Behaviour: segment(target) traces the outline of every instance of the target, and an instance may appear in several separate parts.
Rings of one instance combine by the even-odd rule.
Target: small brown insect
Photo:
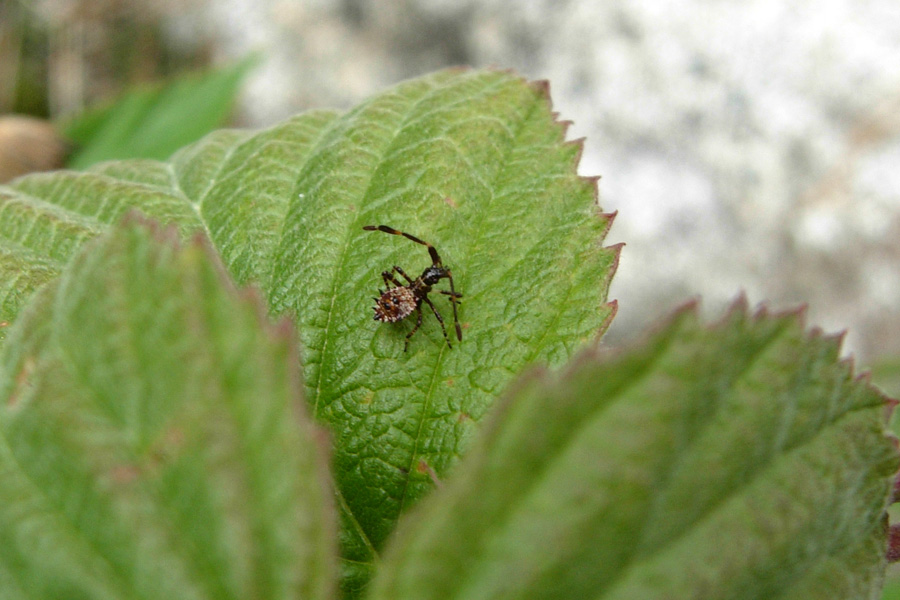
[[[404,351],[408,348],[409,340],[421,326],[423,320],[421,306],[423,302],[429,306],[439,323],[448,346],[452,348],[442,316],[428,297],[434,285],[444,278],[449,279],[450,291],[437,290],[437,292],[448,296],[453,308],[453,314],[457,338],[461,342],[462,334],[457,313],[457,304],[463,295],[455,291],[451,271],[443,266],[440,256],[432,245],[412,235],[384,225],[363,226],[363,230],[378,231],[403,236],[412,241],[427,247],[432,263],[419,277],[413,280],[398,266],[393,266],[391,271],[385,271],[381,274],[387,290],[379,290],[380,297],[375,298],[374,319],[379,321],[393,323],[408,317],[415,310],[417,314],[417,323],[406,336]],[[404,284],[395,277],[395,273],[401,275],[408,283]]]

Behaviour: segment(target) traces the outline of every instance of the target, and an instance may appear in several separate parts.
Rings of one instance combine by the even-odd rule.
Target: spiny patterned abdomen
[[[417,301],[413,292],[405,287],[395,287],[382,292],[380,297],[375,299],[376,303],[374,307],[375,314],[373,319],[384,322],[395,322],[401,320],[411,314],[417,307]]]

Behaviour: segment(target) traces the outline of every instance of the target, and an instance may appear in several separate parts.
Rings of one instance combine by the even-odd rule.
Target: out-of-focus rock
[[[16,177],[32,172],[58,169],[64,166],[64,162],[70,148],[69,144],[60,136],[52,124],[40,119],[18,115],[0,115],[0,183],[5,183]]]

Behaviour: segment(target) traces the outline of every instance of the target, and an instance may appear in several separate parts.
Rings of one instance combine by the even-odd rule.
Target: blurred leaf
[[[889,394],[893,396],[900,396],[900,358],[894,357],[890,358],[885,358],[875,363],[871,370],[873,381],[883,388]]]
[[[838,339],[805,334],[798,315],[750,317],[740,304],[715,328],[699,326],[694,310],[684,311],[641,347],[616,355],[586,352],[559,375],[540,372],[524,379],[508,393],[452,479],[403,521],[380,564],[369,598],[398,600],[520,598],[673,599],[878,598],[884,573],[885,509],[898,463],[897,448],[884,429],[886,401],[873,387],[853,378],[848,364],[839,360]]]
[[[895,574],[893,578],[889,578],[882,593],[881,598],[883,600],[900,600],[900,578]]]
[[[900,396],[900,359],[893,357],[881,359],[875,363],[871,370],[872,381],[886,391],[886,393],[896,398]],[[892,416],[890,423],[890,428],[895,434],[900,435],[900,417],[898,417],[898,411],[894,410]]]
[[[263,307],[255,295],[235,292],[204,242],[195,241],[179,249],[173,231],[160,232],[131,219],[81,253],[60,279],[42,290],[11,332],[0,354],[0,580],[3,598],[174,599],[331,598],[336,578],[335,522],[326,467],[302,402],[293,333],[287,322],[276,328],[266,324]]]
[[[78,147],[69,160],[69,168],[82,169],[102,161],[131,158],[165,159],[180,148],[201,138],[223,123],[229,115],[243,79],[254,63],[254,59],[247,59],[237,64],[198,75],[183,76],[161,86],[143,87],[127,92],[111,105],[89,111],[64,125],[65,135]]]
[[[554,119],[546,85],[530,84],[507,72],[450,70],[406,82],[367,101],[342,116],[327,112],[308,113],[260,132],[220,131],[177,153],[168,163],[138,161],[106,163],[86,172],[29,176],[0,191],[0,204],[7,217],[0,230],[0,319],[13,320],[26,293],[55,274],[75,248],[133,207],[186,233],[199,229],[207,231],[232,276],[241,284],[255,282],[264,290],[271,313],[296,316],[308,400],[317,419],[330,425],[335,437],[335,471],[342,514],[345,575],[363,582],[401,512],[434,487],[433,475],[442,476],[465,449],[480,420],[509,380],[527,364],[542,361],[560,365],[578,348],[598,338],[615,312],[605,300],[619,250],[601,245],[612,218],[597,207],[595,181],[575,174],[582,145],[565,141],[565,126]],[[465,339],[448,350],[434,316],[426,311],[424,324],[404,353],[404,338],[415,320],[389,325],[373,321],[371,297],[383,283],[379,273],[397,264],[416,276],[431,263],[426,249],[403,238],[362,230],[363,225],[382,223],[404,230],[435,244],[464,298],[459,311]],[[433,296],[446,321],[453,318],[446,296]]]

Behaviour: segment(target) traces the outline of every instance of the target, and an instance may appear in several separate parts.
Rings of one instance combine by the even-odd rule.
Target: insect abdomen
[[[396,322],[408,316],[416,309],[417,305],[416,298],[412,291],[405,287],[396,287],[384,291],[376,301],[374,319],[383,322]]]

